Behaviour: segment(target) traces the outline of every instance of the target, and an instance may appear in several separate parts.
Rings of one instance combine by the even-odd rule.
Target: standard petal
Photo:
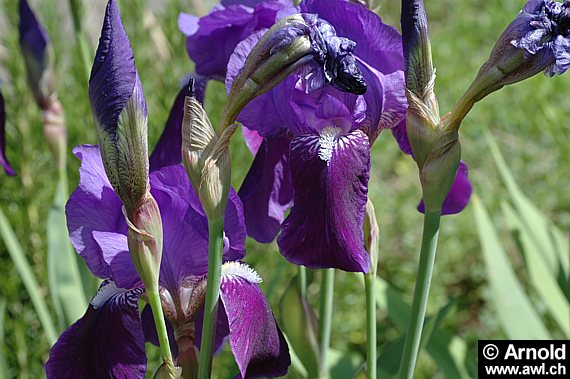
[[[152,173],[150,177],[151,192],[158,204],[163,218],[163,252],[160,276],[160,282],[172,292],[178,292],[179,285],[185,277],[193,275],[203,275],[207,272],[208,256],[208,227],[207,220],[197,195],[191,185],[182,165],[167,166]],[[225,217],[224,260],[242,259],[245,254],[244,248],[246,235],[242,204],[234,190],[231,190]]]
[[[0,166],[3,167],[6,174],[11,175],[15,175],[15,171],[13,169],[10,165],[5,154],[6,148],[5,131],[5,119],[6,113],[5,115],[4,99],[0,91]]]
[[[284,219],[285,212],[292,205],[293,197],[293,189],[289,165],[289,138],[278,138],[274,139],[265,139],[261,145],[252,165],[239,191],[239,195],[243,203],[247,230],[248,235],[260,242],[265,243],[271,242],[276,236]]]
[[[133,54],[127,34],[122,23],[118,8],[115,0],[110,0],[107,6],[99,43],[89,81],[89,96],[93,113],[99,124],[105,132],[113,136],[115,135],[119,116],[126,105],[127,101],[136,90],[138,95],[136,99],[139,107],[146,117],[147,112],[141,85],[137,73]]]
[[[462,160],[459,165],[455,180],[442,206],[442,215],[450,215],[459,213],[468,205],[472,192],[472,186],[468,178],[468,166]],[[418,210],[423,213],[425,212],[425,207],[423,199],[418,206]]]
[[[184,115],[184,109],[185,97],[190,95],[189,89],[186,84],[178,94],[171,109],[169,116],[161,136],[150,158],[150,171],[156,171],[163,167],[176,164],[180,164],[182,161],[181,153],[182,137],[182,122]],[[207,78],[196,74],[191,74],[187,77],[194,79],[195,87],[194,86],[196,99],[203,104],[206,87],[208,80]]]
[[[214,8],[210,13],[199,20],[198,29],[192,34],[187,37],[186,44],[187,52],[196,65],[196,73],[212,77],[222,81],[226,75],[226,67],[230,57],[238,43],[246,38],[254,32],[261,29],[269,28],[275,21],[276,14],[287,6],[284,1],[264,1],[253,7],[241,4],[229,4],[225,7]],[[186,31],[192,28],[187,28],[188,25],[184,25]]]
[[[146,367],[145,342],[138,309],[138,299],[143,291],[142,287],[128,290],[119,288],[112,282],[105,281],[91,302],[85,315],[62,334],[51,350],[49,359],[45,366],[47,377],[56,379],[65,378],[144,378]]]
[[[92,273],[101,278],[113,278],[123,284],[123,279],[113,277],[113,272],[109,263],[112,259],[109,254],[113,251],[117,252],[115,240],[106,238],[96,239],[94,232],[106,232],[125,237],[127,233],[127,227],[121,210],[122,204],[119,198],[113,190],[106,176],[98,146],[83,145],[75,148],[73,152],[81,160],[79,185],[70,197],[66,205],[67,224],[72,244],[85,261]],[[127,282],[132,283],[133,278],[126,278]],[[126,243],[124,249],[128,250]],[[109,242],[110,246],[105,245]]]
[[[227,314],[230,332],[229,337],[231,348],[243,378],[258,377],[275,377],[285,375],[291,362],[287,344],[281,332],[277,326],[272,312],[267,300],[261,291],[258,285],[261,279],[253,270],[243,263],[235,262],[229,262],[222,267],[222,278],[220,292],[220,296]]]
[[[370,148],[367,136],[360,129],[331,140],[327,140],[320,136],[307,135],[294,138],[291,144],[290,163],[294,189],[294,205],[289,216],[282,225],[283,232],[277,240],[283,255],[293,263],[313,268],[338,268],[346,271],[367,272],[369,267],[369,258],[364,246],[364,239],[362,229],[367,198],[367,189],[370,165]]]

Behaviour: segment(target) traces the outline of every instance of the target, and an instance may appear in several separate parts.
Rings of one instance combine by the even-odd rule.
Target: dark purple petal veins
[[[442,215],[450,215],[460,213],[468,205],[472,192],[472,186],[468,178],[468,165],[461,161],[453,184],[442,206]],[[425,212],[425,207],[423,199],[418,206],[418,210],[423,213]]]
[[[247,232],[249,236],[262,243],[268,243],[274,240],[280,229],[286,211],[293,203],[293,189],[289,165],[289,150],[290,138],[284,137],[273,139],[267,139],[263,141],[256,155],[253,163],[239,191],[239,195],[243,203],[244,208]]]
[[[115,136],[119,116],[126,105],[127,100],[135,93],[135,85],[139,89],[137,98],[138,106],[146,117],[147,111],[141,84],[137,73],[133,54],[127,34],[122,23],[118,8],[115,0],[109,0],[106,10],[98,48],[94,60],[89,82],[89,95],[93,113],[102,129],[111,136]]]
[[[47,377],[51,379],[70,378],[116,378],[127,379],[144,378],[146,367],[145,342],[138,309],[138,298],[143,292],[142,288],[126,290],[117,287],[113,282],[105,281],[91,302],[85,315],[66,330],[51,349],[49,359],[45,367]]]
[[[15,171],[13,169],[10,165],[5,155],[6,149],[5,129],[6,117],[4,99],[0,91],[0,164],[4,169],[5,173],[9,175],[15,175]]]
[[[332,128],[317,135],[306,135],[294,138],[291,143],[290,164],[295,192],[293,209],[282,225],[283,230],[277,241],[283,255],[293,263],[313,268],[338,268],[346,271],[367,272],[369,268],[369,258],[364,246],[364,240],[362,228],[367,197],[370,162],[370,148],[367,136],[360,130],[353,131],[346,135],[340,135]]]
[[[184,115],[184,107],[185,97],[190,95],[189,87],[186,84],[179,92],[173,104],[167,121],[161,136],[153,152],[150,157],[150,171],[156,171],[166,166],[178,164],[182,162],[181,150],[182,142],[182,123]],[[190,74],[188,77],[194,79],[194,84],[195,96],[200,103],[204,101],[206,86],[208,81],[205,77],[195,74]]]
[[[229,323],[229,337],[230,345],[240,371],[242,378],[265,377],[276,377],[285,375],[291,362],[287,343],[283,335],[277,326],[269,304],[258,285],[261,279],[254,271],[242,263],[233,262],[223,265],[220,296],[226,312]]]

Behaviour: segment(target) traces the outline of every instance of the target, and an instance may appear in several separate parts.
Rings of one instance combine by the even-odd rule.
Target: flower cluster
[[[248,235],[261,242],[270,242],[280,233],[278,243],[282,254],[292,262],[313,268],[334,267],[350,271],[368,271],[369,259],[364,247],[362,227],[367,196],[370,167],[370,147],[383,129],[392,129],[403,146],[408,145],[404,119],[407,106],[404,89],[403,62],[401,36],[394,28],[383,23],[378,16],[361,5],[339,0],[324,2],[305,0],[296,8],[287,8],[277,13],[277,18],[296,13],[304,15],[318,15],[317,28],[322,39],[327,41],[328,62],[323,71],[330,80],[318,80],[320,72],[314,70],[300,69],[274,88],[250,102],[237,118],[243,124],[247,143],[257,156],[239,192],[244,205]],[[213,36],[225,41],[239,28],[241,37],[250,31],[252,35],[238,43],[224,68],[227,90],[243,68],[247,56],[264,32],[260,25],[233,20],[220,25],[213,16],[237,11],[252,4],[235,2],[222,9],[215,8],[209,15],[199,19],[182,15],[178,25],[188,34],[187,47],[212,41]],[[471,190],[466,168],[458,171],[458,179],[442,211],[447,214],[460,212],[468,202]],[[193,48],[187,48],[189,55],[197,64],[197,73],[206,74],[201,68],[212,62],[210,67],[226,58],[215,49],[201,50],[198,55]],[[361,74],[367,86],[366,93],[343,86],[344,78]],[[265,1],[256,3],[255,9],[282,7],[282,2]],[[357,71],[337,69],[352,67],[352,62]],[[284,215],[289,207],[291,211],[286,220]]]

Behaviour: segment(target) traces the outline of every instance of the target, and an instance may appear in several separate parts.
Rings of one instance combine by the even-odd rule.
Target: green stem
[[[157,332],[160,352],[163,362],[167,362],[173,366],[173,362],[171,354],[167,331],[159,293],[158,290],[158,284],[157,287],[150,290],[147,287],[146,292],[148,299],[149,304],[151,307],[155,323],[155,327]]]
[[[299,288],[302,299],[306,299],[307,282],[306,273],[306,267],[304,266],[299,266],[299,272],[298,276],[299,284]]]
[[[366,319],[367,341],[367,368],[368,378],[373,379],[377,378],[377,336],[376,313],[376,302],[375,279],[375,274],[367,273],[364,273],[366,301]]]
[[[399,376],[400,379],[412,379],[419,350],[424,321],[435,259],[436,254],[441,212],[429,212],[424,215],[424,223],[423,234],[420,253],[420,258],[410,319],[401,362]]]
[[[327,368],[327,358],[330,341],[332,323],[334,282],[334,276],[335,272],[334,269],[324,269],[321,286],[321,300],[319,318],[320,351],[320,361],[319,374],[320,378],[324,378],[328,377]]]
[[[212,363],[213,345],[217,316],[221,277],[221,273],[223,246],[223,218],[220,220],[209,220],[209,246],[208,271],[205,306],[204,313],[204,320],[199,359],[199,364],[198,379],[210,379]]]

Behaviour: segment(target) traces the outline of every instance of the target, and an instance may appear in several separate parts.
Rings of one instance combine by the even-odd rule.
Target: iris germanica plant
[[[80,146],[73,151],[81,160],[79,186],[73,193],[66,207],[67,221],[72,243],[93,274],[105,280],[91,302],[86,314],[63,334],[52,349],[46,369],[49,378],[70,377],[144,377],[146,362],[144,344],[146,340],[155,341],[154,323],[148,309],[139,314],[137,299],[146,299],[144,288],[130,257],[127,241],[128,227],[121,209],[122,203],[105,174],[98,146]],[[161,303],[175,340],[178,360],[192,358],[201,336],[201,310],[205,295],[208,237],[206,216],[182,166],[174,165],[152,172],[150,176],[150,188],[163,216],[163,256],[159,278]],[[242,206],[239,197],[232,190],[226,213],[221,293],[222,307],[219,312],[216,345],[220,346],[224,337],[228,337],[242,377],[284,375],[290,362],[287,345],[276,324],[269,306],[258,285],[261,280],[258,274],[240,261],[244,256],[245,230]]]

